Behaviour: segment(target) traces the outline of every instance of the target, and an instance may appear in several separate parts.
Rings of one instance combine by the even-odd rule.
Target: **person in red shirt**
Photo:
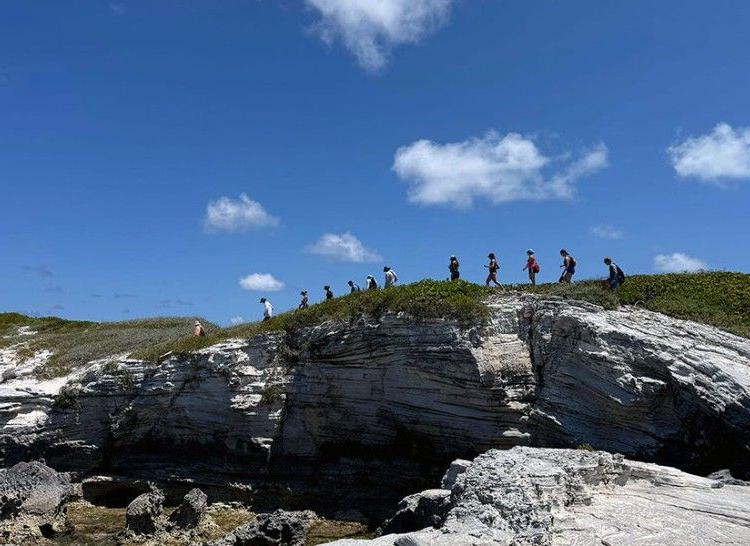
[[[538,262],[532,249],[528,249],[526,253],[527,253],[527,263],[523,270],[528,270],[528,275],[532,286],[536,286],[536,274],[540,272],[540,267]]]

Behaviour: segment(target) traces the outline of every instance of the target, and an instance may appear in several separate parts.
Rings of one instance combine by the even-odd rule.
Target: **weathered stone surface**
[[[418,530],[428,526],[436,527],[441,524],[446,515],[450,505],[451,490],[442,489],[431,489],[406,497],[399,503],[395,514],[383,524],[379,534],[386,534],[401,533]]]
[[[308,511],[302,512],[288,512],[281,510],[268,514],[260,514],[255,522],[240,527],[218,541],[214,542],[211,546],[305,546],[307,531],[310,524],[316,517],[314,513]]]
[[[8,469],[0,469],[0,519],[12,518],[20,515],[39,516],[53,516],[57,514],[65,502],[71,497],[73,490],[68,477],[59,473],[39,462],[19,463]]]
[[[162,530],[162,521],[164,496],[161,491],[156,490],[140,495],[129,504],[126,511],[126,529],[135,534],[150,535]]]
[[[399,535],[387,535],[375,540],[344,540],[330,543],[337,546],[472,545],[482,544],[505,545],[581,545],[596,544],[681,546],[687,544],[750,544],[750,489],[684,473],[672,468],[627,460],[620,456],[580,450],[527,448],[518,447],[505,451],[493,450],[476,458],[465,472],[458,477],[451,492],[449,507],[438,528]]]
[[[196,487],[185,495],[180,505],[170,516],[169,520],[170,524],[180,529],[189,529],[197,527],[206,513],[208,504],[208,496]]]
[[[449,460],[472,457],[491,448],[509,448],[517,445],[571,447],[581,444],[706,473],[727,467],[739,480],[750,476],[750,341],[708,327],[633,308],[607,311],[589,304],[528,296],[503,296],[492,301],[490,323],[465,329],[448,320],[418,320],[394,314],[320,325],[288,333],[274,332],[246,340],[227,341],[186,357],[174,355],[159,365],[124,359],[79,370],[65,404],[55,404],[32,388],[0,390],[0,461],[10,465],[22,456],[42,456],[54,468],[93,474],[106,462],[108,471],[132,478],[181,480],[212,492],[225,486],[240,495],[256,496],[271,484],[280,488],[270,498],[319,493],[322,506],[366,511],[437,482]],[[32,426],[18,428],[19,414],[44,413]]]

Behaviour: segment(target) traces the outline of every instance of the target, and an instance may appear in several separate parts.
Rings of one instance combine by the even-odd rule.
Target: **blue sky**
[[[342,294],[350,277],[361,283],[369,272],[381,278],[383,264],[392,265],[403,281],[447,277],[447,256],[458,254],[465,279],[482,281],[486,252],[495,251],[501,260],[501,281],[522,282],[525,248],[536,249],[545,281],[558,278],[559,249],[566,246],[579,261],[579,278],[605,275],[602,257],[611,254],[627,272],[706,268],[749,271],[750,195],[750,50],[747,46],[750,6],[747,2],[601,0],[577,1],[384,0],[376,6],[363,0],[205,1],[10,1],[0,7],[0,151],[1,309],[95,320],[113,320],[158,315],[200,315],[226,325],[234,316],[252,320],[263,314],[258,299],[266,294],[278,310],[294,306],[303,287],[318,300],[326,283]]]

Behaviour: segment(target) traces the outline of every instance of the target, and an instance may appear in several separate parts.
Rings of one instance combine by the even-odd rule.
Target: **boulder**
[[[197,527],[206,513],[208,496],[198,488],[194,488],[185,495],[180,505],[171,515],[169,519],[171,526],[181,529],[191,529]]]
[[[404,498],[399,504],[393,517],[384,523],[379,534],[401,533],[418,530],[428,527],[436,527],[441,524],[450,506],[451,491],[444,489],[431,489]]]
[[[316,517],[315,513],[309,511],[297,512],[289,512],[281,510],[268,514],[259,514],[255,522],[241,526],[218,541],[214,542],[211,546],[305,546],[308,528],[310,524]]]
[[[164,495],[160,490],[155,490],[148,493],[141,494],[128,505],[126,512],[126,529],[134,534],[145,535],[155,534],[162,529],[162,522]]]
[[[57,515],[63,504],[73,495],[73,489],[67,475],[61,474],[39,462],[19,463],[8,469],[0,469],[0,519],[9,519],[20,515],[48,517]]]

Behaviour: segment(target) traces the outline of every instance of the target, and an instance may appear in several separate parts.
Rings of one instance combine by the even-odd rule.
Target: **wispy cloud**
[[[232,199],[228,197],[221,197],[208,203],[204,223],[205,230],[209,232],[225,231],[232,232],[245,231],[252,228],[271,227],[279,224],[279,219],[269,214],[261,204],[250,199],[244,192],[238,199]]]
[[[365,247],[363,243],[355,236],[348,232],[341,234],[325,234],[315,243],[307,247],[307,251],[311,253],[327,257],[336,261],[362,263],[378,261],[382,259],[380,255],[374,251]]]
[[[64,306],[60,304],[56,304],[51,308],[55,311],[61,311],[65,310],[65,308]]]
[[[622,230],[613,226],[609,225],[598,225],[590,228],[590,234],[595,237],[599,238],[616,240],[621,239],[625,236]]]
[[[253,273],[241,278],[239,282],[241,288],[251,291],[281,291],[285,286],[283,282],[277,279],[272,274],[258,273]]]
[[[398,149],[395,155],[393,169],[399,177],[409,183],[409,199],[413,202],[428,205],[448,204],[461,208],[469,207],[477,199],[485,199],[495,204],[521,200],[569,199],[574,195],[576,181],[608,167],[608,152],[604,143],[580,152],[578,158],[562,163],[543,154],[532,139],[513,132],[503,136],[493,131],[482,137],[454,143],[441,144],[426,140],[420,140]],[[560,165],[551,173],[547,173],[555,162]]]
[[[112,299],[132,299],[137,297],[137,295],[130,293],[114,293],[112,297],[114,298]]]
[[[680,177],[696,179],[700,181],[721,184],[729,180],[750,179],[750,127],[733,129],[728,123],[719,123],[710,133],[695,137],[691,137],[679,142],[668,148],[668,153],[675,171]]]
[[[178,299],[165,299],[159,300],[159,308],[170,309],[178,307],[186,307],[194,305],[191,301],[181,299],[177,298]]]
[[[127,7],[123,3],[119,2],[109,2],[109,8],[112,14],[117,16],[124,15],[127,11]]]
[[[35,275],[44,278],[48,278],[53,276],[53,272],[45,265],[34,265],[36,266],[28,265],[24,265],[23,270],[27,273]]]
[[[370,71],[380,70],[386,65],[391,51],[396,45],[417,43],[448,21],[453,0],[306,0],[306,3],[320,15],[319,21],[315,24],[314,29],[324,42],[330,45],[338,40],[356,57],[361,66]]]
[[[245,319],[241,316],[233,316],[235,317],[231,317],[229,321],[231,325],[237,325],[241,324],[245,322]]]
[[[49,286],[44,288],[44,291],[48,293],[63,293],[64,289],[59,285],[52,285],[54,286]]]
[[[708,266],[705,262],[699,259],[680,252],[669,254],[659,254],[654,257],[653,261],[654,269],[658,272],[666,273],[685,272],[691,272],[703,270],[707,270]]]

